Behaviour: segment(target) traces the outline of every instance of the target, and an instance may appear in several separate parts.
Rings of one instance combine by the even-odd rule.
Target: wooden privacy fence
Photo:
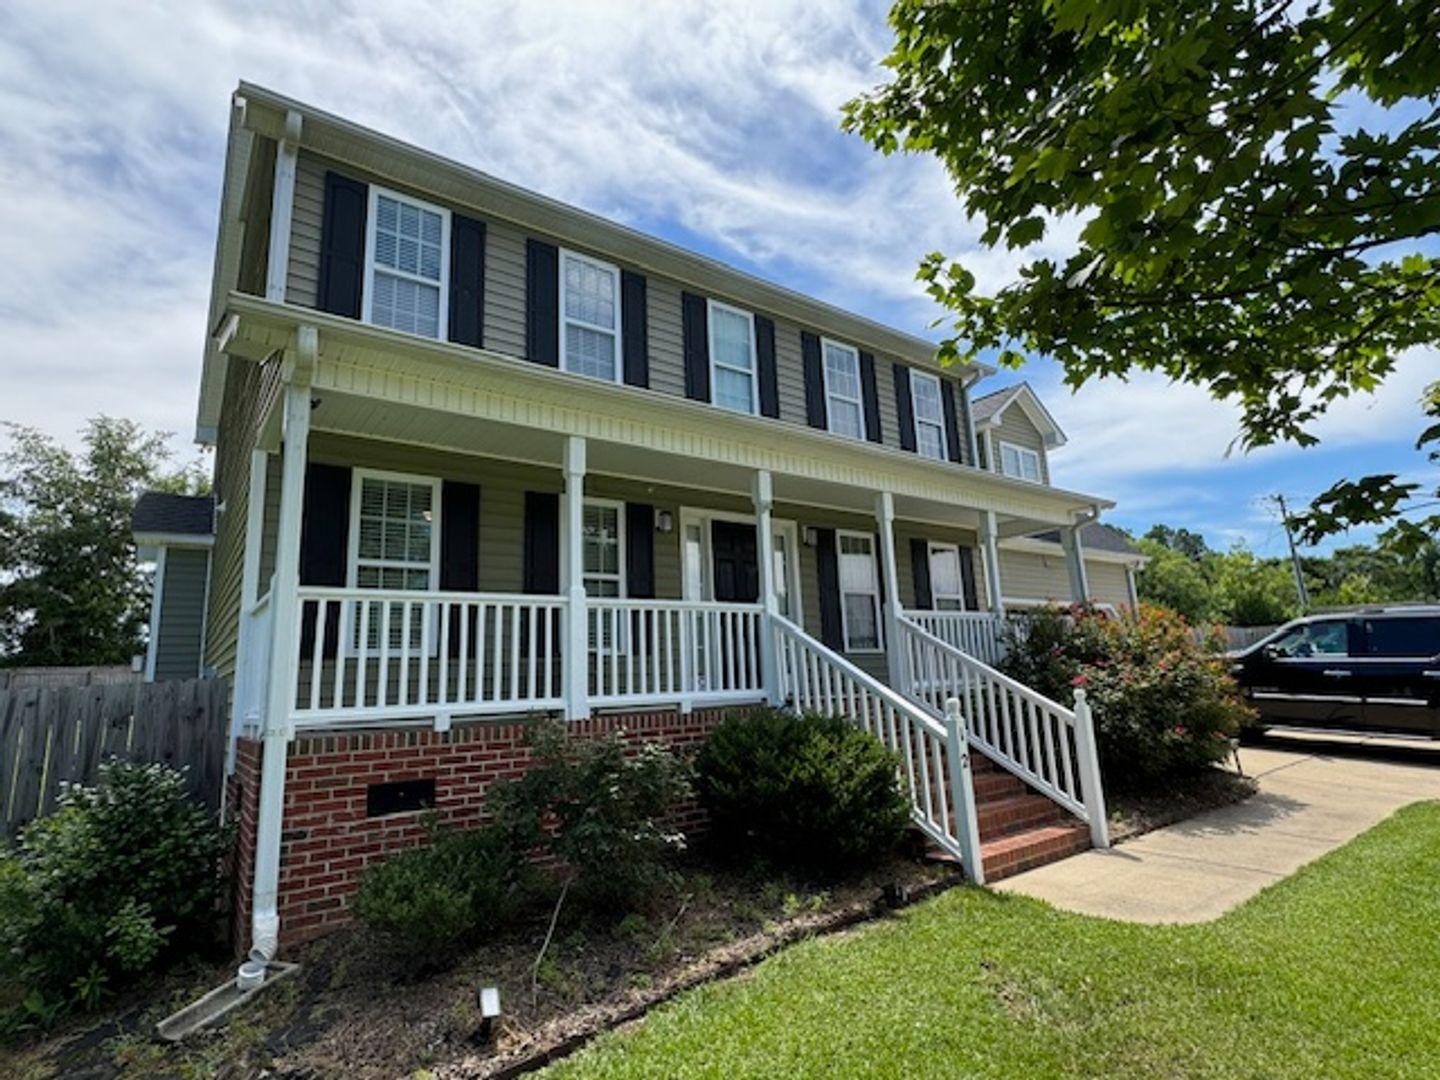
[[[221,678],[179,681],[81,686],[33,686],[0,691],[0,837],[13,837],[26,822],[54,811],[63,782],[94,783],[101,764],[112,758],[188,769],[191,793],[213,808],[219,805],[227,727],[227,685]]]

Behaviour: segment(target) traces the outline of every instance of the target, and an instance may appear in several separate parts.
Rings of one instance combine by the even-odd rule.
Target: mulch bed
[[[1116,793],[1108,795],[1111,842],[1119,843],[1211,810],[1241,802],[1255,794],[1258,789],[1256,781],[1225,768],[1215,767],[1185,779],[1183,785],[1155,791]]]

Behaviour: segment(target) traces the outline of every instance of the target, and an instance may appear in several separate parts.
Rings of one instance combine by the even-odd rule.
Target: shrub
[[[697,786],[701,801],[709,813],[715,843],[733,855],[755,854],[784,865],[831,873],[870,865],[895,849],[909,821],[909,811],[898,782],[899,759],[872,736],[840,718],[796,714],[774,709],[758,709],[729,716],[716,727],[696,760]]]
[[[522,836],[542,820],[549,826],[541,837],[548,850],[569,868],[577,898],[597,908],[629,907],[649,891],[671,881],[664,857],[685,847],[685,835],[665,822],[677,804],[691,795],[689,769],[683,761],[658,743],[627,744],[622,732],[595,739],[572,739],[563,724],[545,721],[532,727],[530,741],[536,763],[521,780],[493,787],[487,800],[499,824],[515,836]]]
[[[493,826],[464,832],[433,833],[430,845],[401,852],[366,870],[362,877],[353,903],[357,916],[394,949],[411,957],[419,969],[436,966],[456,945],[490,935],[511,919],[526,901],[533,874],[524,849],[502,830]]]
[[[1010,636],[1005,672],[1061,703],[1070,704],[1075,688],[1084,687],[1093,709],[1102,770],[1107,784],[1120,789],[1152,786],[1161,780],[1212,764],[1228,754],[1228,743],[1249,713],[1221,657],[1197,642],[1184,618],[1164,608],[1142,605],[1138,613],[1111,617],[1089,607],[1041,610],[1028,620],[1028,634]]]
[[[31,1013],[53,1012],[62,1005],[93,1005],[108,988],[152,968],[168,957],[211,939],[219,887],[218,868],[226,837],[206,809],[188,799],[184,774],[163,766],[114,763],[101,766],[98,786],[66,786],[55,813],[26,827],[15,850],[0,857],[0,973],[26,987]]]

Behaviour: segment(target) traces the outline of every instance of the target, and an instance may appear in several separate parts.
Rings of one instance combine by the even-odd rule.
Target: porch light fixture
[[[672,532],[674,527],[674,520],[672,512],[667,510],[660,510],[656,516],[656,531],[662,534],[668,534]]]
[[[818,529],[813,526],[805,526],[802,531],[802,539],[805,546],[810,547],[815,547],[818,543]]]

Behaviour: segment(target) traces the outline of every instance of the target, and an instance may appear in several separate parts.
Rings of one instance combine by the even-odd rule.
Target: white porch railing
[[[558,708],[563,704],[561,647],[566,600],[548,596],[446,592],[394,592],[377,590],[303,587],[300,591],[299,659],[293,721],[300,725],[355,719],[411,718],[424,715],[479,714]]]
[[[244,645],[239,651],[244,656],[244,666],[237,673],[232,732],[238,731],[240,727],[254,725],[263,713],[272,653],[271,593],[267,592],[241,613],[238,633]]]
[[[904,692],[933,715],[943,715],[946,699],[957,698],[966,717],[969,742],[988,757],[1089,824],[1094,847],[1108,847],[1108,828],[1090,711],[1082,689],[1075,693],[1075,710],[1068,709],[934,635],[912,618],[898,619]]]
[[[1004,620],[992,612],[921,610],[906,610],[903,615],[932,635],[964,653],[992,665],[999,663],[1004,657]]]
[[[590,703],[596,706],[628,704],[756,701],[765,695],[761,661],[763,606],[756,604],[591,598],[587,603],[590,652]]]
[[[843,717],[876,737],[901,758],[901,779],[909,799],[914,823],[940,846],[960,860],[968,877],[978,884],[984,881],[968,752],[959,716],[948,716],[944,724],[791,623],[777,615],[774,622],[782,694],[797,711]]]

